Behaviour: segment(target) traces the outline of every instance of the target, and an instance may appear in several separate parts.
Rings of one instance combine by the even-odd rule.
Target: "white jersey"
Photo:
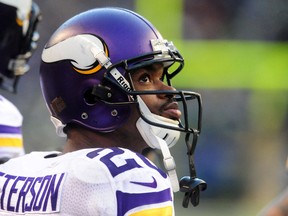
[[[1,95],[0,96],[0,159],[5,158],[12,158],[17,157],[24,154],[24,150],[22,132],[22,125],[23,119],[22,115],[14,104],[13,104],[8,100]]]
[[[174,215],[173,194],[168,176],[145,157],[126,149],[120,148],[90,148],[68,153],[62,155],[58,152],[34,152],[8,161],[7,163],[0,165],[0,215],[47,215],[52,216],[59,215],[68,216],[72,215],[87,216],[104,216],[149,216],[154,215],[161,216]]]

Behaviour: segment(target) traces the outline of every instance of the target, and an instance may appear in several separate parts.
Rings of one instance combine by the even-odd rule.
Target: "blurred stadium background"
[[[31,71],[20,80],[17,96],[1,90],[1,93],[16,104],[24,116],[24,136],[26,151],[61,149],[64,140],[55,136],[54,128],[50,122],[49,115],[42,98],[38,74],[41,51],[45,43],[57,27],[73,15],[92,8],[107,6],[118,6],[134,10],[150,20],[160,31],[164,37],[173,41],[186,60],[184,71],[174,83],[177,88],[193,90],[202,94],[204,109],[203,129],[196,151],[195,159],[198,176],[208,182],[208,189],[202,194],[199,206],[195,208],[191,206],[184,210],[181,205],[183,196],[180,192],[176,194],[176,215],[228,216],[256,215],[258,211],[287,185],[288,180],[285,164],[288,152],[287,144],[288,130],[288,2],[283,0],[168,0],[45,0],[36,0],[42,12],[43,19],[39,26],[40,38],[38,50],[31,60]],[[188,174],[185,143],[180,143],[172,149],[178,168],[178,173],[180,177]]]

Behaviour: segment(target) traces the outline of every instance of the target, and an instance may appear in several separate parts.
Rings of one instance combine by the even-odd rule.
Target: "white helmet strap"
[[[50,116],[50,120],[51,120],[56,129],[56,134],[60,137],[66,137],[66,135],[63,130],[66,125],[67,124],[64,124],[58,119],[53,116]]]
[[[136,125],[140,134],[141,134],[143,138],[150,147],[155,149],[156,148],[161,150],[163,156],[163,160],[164,166],[166,170],[168,173],[173,191],[175,192],[179,191],[179,184],[177,175],[176,170],[176,165],[173,157],[170,152],[168,143],[160,136],[158,136],[162,134],[157,134],[157,130],[159,132],[167,131],[169,129],[166,129],[154,126],[151,125],[146,122],[140,117],[136,123]],[[140,105],[140,108],[143,113],[143,115],[151,120],[151,118],[154,118],[153,115],[148,108],[139,95],[138,97],[138,101]],[[179,131],[169,130],[169,134],[176,132],[175,133],[175,139],[173,139],[173,143],[175,144],[178,140],[180,133]],[[159,122],[159,120],[155,119],[153,119],[157,122]],[[169,123],[161,122],[163,124],[167,124]],[[166,134],[166,132],[163,133]]]

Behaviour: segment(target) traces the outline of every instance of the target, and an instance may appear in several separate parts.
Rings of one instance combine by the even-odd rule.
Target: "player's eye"
[[[150,78],[151,77],[147,74],[144,74],[139,77],[139,82],[142,83],[146,83],[151,81]]]

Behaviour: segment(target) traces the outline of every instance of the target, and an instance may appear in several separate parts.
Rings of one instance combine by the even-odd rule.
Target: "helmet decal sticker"
[[[97,72],[101,70],[102,66],[97,60],[93,52],[93,48],[97,47],[97,50],[103,51],[104,55],[108,58],[109,54],[107,46],[103,40],[98,37],[94,35],[88,34],[83,34],[71,37],[52,46],[44,49],[42,55],[42,60],[47,63],[50,63],[65,60],[69,60],[72,65],[74,70],[79,73],[84,74],[92,74]]]
[[[58,114],[57,115],[63,111],[66,107],[66,105],[62,98],[61,97],[57,97],[53,99],[51,103],[51,108],[53,109],[54,113]]]

